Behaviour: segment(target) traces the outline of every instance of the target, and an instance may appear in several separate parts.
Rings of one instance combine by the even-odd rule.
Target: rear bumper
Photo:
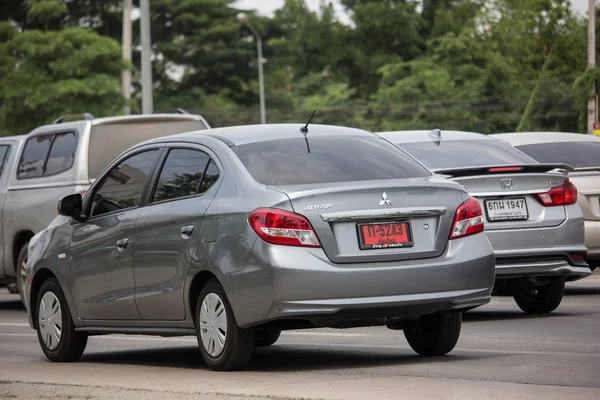
[[[567,217],[560,225],[552,227],[525,229],[485,230],[494,249],[496,261],[496,279],[528,277],[564,277],[568,280],[576,280],[590,275],[592,271],[587,263],[574,261],[569,255],[574,253],[587,254],[588,250],[584,244],[584,220],[579,206],[575,207],[566,207]]]
[[[508,257],[496,256],[496,280],[526,277],[563,277],[568,281],[574,281],[591,275],[592,269],[585,263],[576,263],[571,260],[565,252],[558,254],[551,254],[515,257]]]
[[[494,261],[493,250],[485,234],[479,234],[450,242],[442,255],[435,258],[397,262],[333,264],[321,249],[309,249],[269,245],[260,241],[254,247],[255,257],[262,265],[247,266],[232,280],[234,293],[229,296],[236,320],[240,326],[247,327],[277,320],[326,320],[338,323],[354,320],[367,320],[373,318],[399,318],[422,315],[444,310],[473,308],[489,302],[494,280]],[[247,285],[235,287],[235,282],[256,282],[259,278],[265,285],[251,287]]]

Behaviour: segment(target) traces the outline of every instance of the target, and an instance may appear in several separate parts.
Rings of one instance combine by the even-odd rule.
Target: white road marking
[[[455,348],[454,351],[460,351],[476,353],[522,355],[546,355],[564,357],[570,356],[583,357],[591,357],[600,358],[600,354],[592,353],[567,352],[545,351],[511,350],[490,349]],[[134,336],[112,335],[104,336],[93,336],[92,339],[110,340],[147,341],[177,342],[197,343],[196,338],[173,338]],[[364,344],[332,344],[331,347],[338,347],[362,349],[368,349],[372,348],[393,350],[408,349],[399,346]],[[4,336],[15,337],[36,337],[36,334],[28,333],[0,333],[0,337]],[[285,345],[301,346],[306,347],[327,347],[330,345],[324,344],[296,343],[285,343]],[[319,333],[326,336],[329,333]],[[288,336],[289,332],[284,334]]]
[[[29,324],[27,323],[0,323],[0,326],[15,327],[29,327]]]

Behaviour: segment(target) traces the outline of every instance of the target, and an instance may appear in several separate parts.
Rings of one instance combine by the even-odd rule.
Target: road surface
[[[420,358],[409,348],[401,332],[391,331],[383,327],[346,330],[317,330],[285,332],[274,347],[256,350],[248,371],[221,373],[208,370],[201,361],[194,338],[160,338],[137,336],[104,336],[91,338],[81,362],[69,364],[48,363],[43,356],[34,333],[27,325],[26,316],[16,297],[0,288],[0,399],[139,399],[150,400],[185,399],[210,400],[307,399],[379,400],[416,399],[600,399],[600,275],[595,275],[578,283],[569,285],[569,292],[558,311],[546,317],[524,315],[510,298],[495,298],[490,304],[466,314],[461,338],[455,350],[448,356],[430,359]]]

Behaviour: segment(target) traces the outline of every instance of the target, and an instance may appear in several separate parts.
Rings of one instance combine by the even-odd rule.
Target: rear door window
[[[94,191],[92,205],[91,216],[96,216],[125,209],[139,207],[141,199],[148,177],[154,168],[159,156],[159,149],[142,152],[134,155],[121,162],[106,175]]]
[[[72,132],[56,134],[52,143],[46,163],[44,175],[53,175],[68,170],[73,166],[77,144],[77,136]]]
[[[210,189],[218,179],[220,174],[218,168],[213,160],[211,160],[204,174],[200,187],[199,193],[203,193]]]
[[[430,172],[396,147],[383,139],[374,137],[346,136],[337,136],[333,137],[300,137],[257,142],[234,146],[233,150],[256,181],[266,185],[313,184],[324,183],[400,179],[430,176]]]
[[[171,149],[162,168],[155,192],[153,196],[152,202],[157,202],[164,201],[191,196],[198,194],[201,183],[203,179],[206,168],[210,160],[209,155],[202,151],[189,149]]]
[[[517,148],[530,156],[540,163],[557,163],[568,164],[575,168],[600,167],[600,142],[584,141],[586,142],[568,142],[542,143],[517,146]]]
[[[53,135],[46,135],[42,136],[38,136],[28,139],[27,141],[21,157],[17,174],[18,178],[29,178],[42,176],[45,162],[52,141]]]
[[[77,136],[72,132],[63,132],[65,133],[51,134],[38,136],[28,139],[25,145],[20,161],[17,176],[20,179],[54,175],[65,171],[69,169],[73,166],[77,144]]]
[[[403,143],[397,143],[400,147],[431,169],[445,169],[488,166],[523,164],[530,164],[535,163],[535,161],[508,144],[495,140],[443,140],[439,142],[434,141]]]

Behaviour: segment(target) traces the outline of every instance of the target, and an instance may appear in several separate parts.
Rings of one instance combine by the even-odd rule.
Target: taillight
[[[475,197],[470,197],[457,209],[452,228],[450,239],[456,239],[479,233],[484,231],[484,222],[482,210],[480,202]]]
[[[317,236],[309,222],[305,217],[288,211],[277,209],[257,209],[251,213],[248,219],[249,224],[261,239],[268,243],[281,245],[311,247],[321,247]]]
[[[85,196],[86,191],[82,191],[79,193],[82,198]]]
[[[573,183],[567,178],[562,185],[555,187],[551,188],[548,192],[535,194],[534,196],[542,205],[547,206],[554,206],[569,205],[577,203],[578,195],[577,189]]]

